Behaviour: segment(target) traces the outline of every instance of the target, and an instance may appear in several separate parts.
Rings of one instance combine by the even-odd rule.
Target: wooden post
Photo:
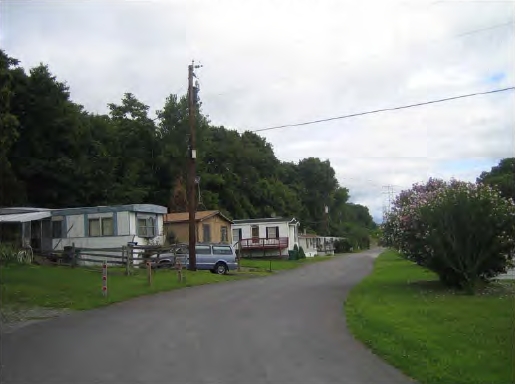
[[[102,265],[102,292],[104,297],[107,297],[108,293],[107,288],[107,262],[105,259]]]
[[[241,241],[237,243],[238,245],[238,250],[235,252],[237,256],[237,264],[238,265],[237,269],[239,273],[241,270]]]
[[[176,265],[178,276],[178,282],[181,283],[182,283],[183,279],[182,272],[182,265],[180,261],[179,259]]]
[[[122,256],[126,259],[121,259],[125,261],[125,272],[126,276],[129,276],[130,274],[129,254],[127,247],[128,246],[122,246]]]
[[[128,260],[129,266],[129,275],[131,272],[131,268],[133,265],[134,249],[132,245],[131,246],[130,244],[129,249],[130,250],[128,256],[129,262]]]
[[[151,263],[147,261],[147,266],[148,282],[149,286],[153,285],[152,284],[152,270]]]
[[[71,266],[73,269],[76,265],[76,260],[75,245],[76,244],[72,243],[71,254]]]

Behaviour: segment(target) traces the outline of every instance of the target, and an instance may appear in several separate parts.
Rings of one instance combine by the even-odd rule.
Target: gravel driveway
[[[222,383],[227,384],[292,383],[404,384],[412,381],[371,353],[351,336],[345,325],[343,302],[350,289],[371,271],[373,259],[381,250],[372,250],[310,265],[273,276],[184,289],[136,299],[91,311],[74,313],[21,328],[11,333],[2,335],[2,367],[0,383],[176,383],[181,384]]]

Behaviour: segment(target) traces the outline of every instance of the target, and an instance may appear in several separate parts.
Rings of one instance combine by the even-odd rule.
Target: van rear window
[[[196,246],[196,253],[199,254],[210,254],[211,252],[210,246]]]
[[[228,255],[232,254],[232,250],[230,247],[226,246],[213,246],[213,254],[219,254]]]

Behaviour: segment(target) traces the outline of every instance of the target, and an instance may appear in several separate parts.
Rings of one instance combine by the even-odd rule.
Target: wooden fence
[[[141,245],[125,246],[113,248],[78,248],[73,245],[71,247],[67,247],[63,250],[47,252],[41,253],[45,263],[64,266],[75,267],[92,267],[97,271],[104,263],[111,267],[119,267],[125,270],[125,274],[130,275],[134,268],[147,268],[147,262],[151,262],[151,267],[155,268],[160,266],[173,267],[178,263],[185,267],[187,255],[175,255],[173,251],[173,246],[145,246]]]

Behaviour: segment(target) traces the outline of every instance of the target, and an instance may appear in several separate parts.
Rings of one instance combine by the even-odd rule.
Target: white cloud
[[[26,67],[46,62],[55,74],[70,85],[73,99],[95,112],[105,112],[107,103],[120,101],[123,92],[132,92],[155,110],[161,108],[168,93],[185,93],[187,65],[194,57],[205,66],[198,72],[204,111],[214,123],[243,130],[298,122],[406,104],[513,85],[515,81],[514,24],[456,37],[465,32],[497,25],[515,18],[513,4],[500,2],[410,2],[298,1],[156,1],[152,2],[118,1],[30,2],[10,0],[2,2],[2,46]],[[331,160],[341,184],[350,188],[354,200],[369,205],[376,218],[380,217],[382,201],[381,185],[395,184],[402,188],[433,175],[471,180],[503,157],[514,155],[514,91],[416,108],[263,133],[272,144],[279,158],[294,161],[309,155]],[[464,166],[454,166],[461,158]]]

